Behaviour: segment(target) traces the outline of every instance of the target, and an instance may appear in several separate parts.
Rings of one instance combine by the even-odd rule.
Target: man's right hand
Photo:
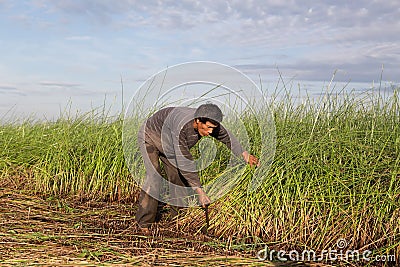
[[[211,203],[211,201],[207,195],[202,188],[196,188],[195,192],[199,195],[198,196],[199,202],[201,207],[206,208],[206,206],[210,205]]]

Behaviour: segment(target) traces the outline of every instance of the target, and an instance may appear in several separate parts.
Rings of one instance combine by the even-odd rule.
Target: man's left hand
[[[253,155],[250,154],[246,151],[245,150],[242,154],[243,157],[246,163],[250,164],[251,167],[255,166],[254,165],[258,167],[260,166],[260,162],[259,162],[258,158]]]

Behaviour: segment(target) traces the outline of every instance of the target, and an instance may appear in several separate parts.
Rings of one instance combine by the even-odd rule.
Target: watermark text
[[[339,239],[336,243],[336,248],[331,248],[317,252],[313,250],[305,250],[301,251],[295,250],[288,251],[282,250],[276,250],[270,249],[266,246],[263,250],[258,251],[257,256],[258,259],[264,261],[272,261],[276,260],[281,261],[298,261],[319,262],[323,261],[327,262],[342,261],[362,261],[391,262],[395,262],[396,258],[394,254],[374,255],[371,250],[364,250],[362,251],[358,250],[346,249],[347,245],[347,241],[344,239]]]

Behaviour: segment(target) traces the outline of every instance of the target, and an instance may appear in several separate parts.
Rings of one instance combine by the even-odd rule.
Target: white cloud
[[[72,88],[80,86],[80,84],[74,83],[63,82],[47,81],[42,81],[38,83],[44,86],[60,88]]]
[[[25,95],[24,93],[20,91],[17,87],[8,85],[0,85],[0,95],[6,95],[4,94],[13,95],[18,95],[22,96]]]
[[[49,21],[55,25],[67,28],[63,41],[78,41],[61,45],[69,59],[76,57],[79,62],[65,62],[69,67],[90,70],[94,73],[102,68],[120,66],[130,66],[132,72],[138,64],[145,65],[145,69],[158,69],[182,61],[203,59],[221,61],[228,64],[264,65],[273,66],[277,64],[292,70],[298,69],[301,74],[305,68],[308,78],[318,79],[325,70],[329,76],[337,66],[351,72],[354,67],[360,68],[356,77],[365,79],[367,74],[374,73],[376,65],[383,64],[388,66],[388,72],[394,74],[398,69],[390,70],[394,64],[399,65],[400,44],[400,4],[396,1],[349,1],[345,0],[313,1],[283,1],[277,0],[229,1],[155,1],[122,0],[116,1],[96,0],[67,1],[36,0],[31,2],[31,8],[40,9],[40,14],[50,14]],[[21,18],[28,23],[30,19],[35,19],[34,12],[21,12]],[[77,20],[86,31],[71,27]],[[127,54],[125,58],[118,53],[123,51]],[[366,75],[362,75],[361,70],[365,71]],[[60,26],[61,21],[67,23]],[[129,40],[124,42],[117,40]]]
[[[146,27],[151,31],[157,31],[174,34],[178,33],[182,37],[181,42],[188,44],[187,53],[195,58],[202,55],[207,56],[207,51],[226,48],[225,53],[231,52],[237,58],[242,58],[241,62],[253,55],[263,55],[254,57],[246,64],[262,65],[265,61],[276,60],[269,65],[280,64],[293,70],[297,68],[300,73],[306,73],[307,78],[319,79],[323,70],[327,72],[326,76],[330,76],[335,68],[341,68],[354,75],[353,79],[365,79],[376,71],[378,65],[386,63],[389,67],[396,62],[400,65],[400,47],[396,44],[400,42],[400,4],[396,1],[363,1],[351,2],[345,0],[325,1],[305,1],[301,2],[295,1],[283,2],[278,0],[230,1],[229,3],[220,1],[190,1],[180,2],[158,1],[130,1],[126,0],[110,7],[109,1],[99,1],[94,9],[91,1],[79,1],[72,6],[64,1],[57,1],[56,6],[61,10],[68,13],[73,12],[82,16],[99,16],[99,22],[106,16],[113,22],[128,25],[133,28]],[[387,69],[392,77],[396,71]],[[158,48],[152,48],[154,54],[157,55]],[[91,14],[86,11],[92,9]],[[181,51],[174,49],[175,53]]]
[[[290,41],[297,42],[289,37],[311,32],[315,34],[313,41],[318,39],[322,42],[330,35],[338,31],[346,33],[357,27],[357,32],[368,32],[372,25],[378,25],[382,29],[389,31],[393,34],[398,33],[398,27],[390,27],[386,30],[387,23],[393,23],[398,24],[399,10],[399,4],[395,1],[374,2],[366,1],[349,2],[344,0],[319,2],[311,1],[304,1],[300,3],[296,1],[285,2],[273,0],[269,1],[233,1],[228,3],[220,1],[186,1],[182,2],[164,1],[142,1],[122,0],[114,2],[103,0],[95,1],[91,0],[73,1],[62,0],[58,1],[49,1],[44,5],[42,0],[42,6],[46,6],[50,10],[66,16],[76,16],[88,19],[89,24],[95,19],[106,27],[112,27],[113,25],[134,27],[135,28],[146,26],[150,29],[176,32],[177,30],[194,29],[194,35],[198,29],[207,27],[210,33],[210,37],[217,38],[221,35],[219,31],[228,28],[230,37],[227,41],[239,41],[246,39],[258,40],[262,45],[266,35],[270,36],[269,40]],[[368,40],[373,40],[374,36],[370,35]],[[227,40],[224,36],[219,40]],[[342,36],[336,34],[336,39]],[[319,33],[326,32],[325,36]]]
[[[65,38],[66,40],[71,41],[89,41],[93,39],[93,38],[94,37],[90,36],[84,35],[86,36],[69,36]]]

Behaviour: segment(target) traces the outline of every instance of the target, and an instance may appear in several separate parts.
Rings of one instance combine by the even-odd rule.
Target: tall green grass
[[[21,180],[25,188],[43,194],[50,195],[76,197],[87,199],[104,199],[115,200],[128,199],[135,196],[135,185],[125,165],[122,149],[122,139],[121,135],[123,120],[119,117],[112,117],[104,116],[104,113],[95,111],[76,116],[64,115],[56,121],[35,121],[29,120],[22,122],[9,122],[2,125],[0,132],[0,146],[4,149],[0,150],[0,174],[3,183],[15,180]]]
[[[240,176],[231,178],[241,182],[231,192],[212,205],[210,230],[217,236],[250,242],[266,242],[280,248],[311,248],[317,250],[335,247],[338,238],[346,238],[351,249],[370,249],[377,253],[400,251],[400,128],[400,107],[399,90],[394,88],[392,93],[385,96],[373,93],[355,94],[351,93],[327,94],[319,99],[307,97],[301,101],[289,95],[280,98],[272,96],[266,108],[270,108],[275,121],[277,147],[272,166],[265,174],[265,182],[254,192],[246,190],[254,169],[247,168]],[[121,117],[109,117],[92,112],[74,117],[64,116],[53,122],[29,121],[4,123],[0,129],[0,182],[30,189],[39,194],[74,197],[85,199],[129,200],[134,202],[137,190],[132,176],[125,165],[122,146],[122,127],[123,121]],[[207,181],[225,170],[226,158],[223,153],[217,152],[218,158],[202,174],[202,180]],[[200,210],[191,210],[180,224],[188,229],[199,228],[202,223]],[[257,137],[257,121],[247,116],[245,124],[252,136],[252,149],[257,155],[261,140]]]
[[[211,229],[217,236],[234,237],[241,242],[266,242],[277,249],[312,249],[320,251],[324,249],[337,249],[336,242],[343,237],[348,243],[347,249],[369,249],[378,254],[400,253],[400,105],[398,92],[396,88],[392,94],[384,96],[371,93],[358,95],[352,93],[328,94],[318,100],[307,98],[303,102],[289,96],[280,99],[274,97],[269,104],[274,115],[277,138],[277,146],[274,160],[269,172],[265,173],[265,181],[257,191],[249,192],[246,187],[251,180],[253,170],[247,169],[239,185],[213,207],[211,213]],[[201,210],[188,215],[182,227],[200,227],[198,217],[201,216]],[[252,146],[259,147],[256,139]],[[255,120],[248,124],[257,124]]]

